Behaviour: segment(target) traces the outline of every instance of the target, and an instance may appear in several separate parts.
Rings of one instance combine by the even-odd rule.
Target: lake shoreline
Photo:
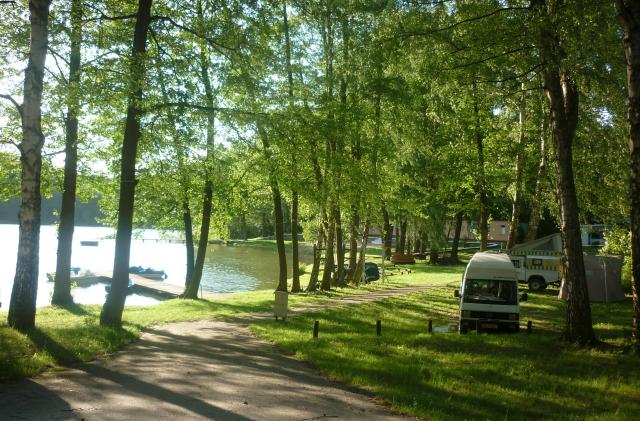
[[[209,244],[201,281],[204,293],[223,293],[275,289],[279,269],[275,241],[257,239],[248,241],[232,240],[229,245]],[[177,233],[163,233],[156,230],[138,231],[134,233],[131,245],[130,265],[164,270],[168,277],[164,282],[183,289],[186,275],[186,252],[184,244],[178,241]],[[115,250],[114,230],[110,227],[75,227],[71,267],[78,267],[83,272],[91,272],[97,274],[111,274]],[[37,307],[49,306],[54,283],[47,281],[47,275],[56,271],[57,226],[42,225],[40,239],[40,263],[39,267]],[[0,224],[0,237],[3,241],[0,245],[0,255],[7,256],[0,264],[0,301],[8,307],[13,286],[19,229],[17,224]],[[105,297],[105,282],[86,287],[80,286],[71,290],[75,301],[82,304],[103,304]],[[127,305],[147,305],[158,302],[142,295],[134,294],[127,299]],[[304,265],[312,260],[312,248],[303,243],[300,249],[300,260]],[[287,248],[288,272],[291,277],[291,246],[289,241]]]

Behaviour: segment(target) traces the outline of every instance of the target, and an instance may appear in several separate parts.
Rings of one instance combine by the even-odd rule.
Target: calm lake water
[[[240,245],[230,246],[210,244],[207,249],[202,281],[203,290],[215,292],[235,292],[276,288],[278,272],[277,253],[275,249]],[[139,239],[132,241],[130,264],[136,266],[151,267],[164,270],[169,277],[163,282],[184,286],[186,260],[185,245],[155,240],[160,238],[161,234],[154,230],[143,230],[135,232]],[[101,227],[75,227],[71,265],[98,273],[112,270],[115,245],[115,240],[107,238],[114,235],[114,229]],[[2,302],[2,310],[8,310],[16,263],[18,238],[18,225],[0,224],[0,298]],[[42,226],[40,242],[40,261],[37,306],[49,305],[54,283],[47,282],[46,273],[55,271],[56,261],[57,237],[56,226]],[[103,304],[106,295],[103,283],[86,287],[73,288],[72,293],[76,302],[86,304]],[[158,302],[155,298],[139,295],[129,295],[127,299],[126,305],[149,305]],[[310,262],[312,253],[308,250],[301,249],[301,261]],[[98,246],[82,246],[79,241],[98,240]],[[291,256],[289,252],[288,257],[288,270],[291,277]]]

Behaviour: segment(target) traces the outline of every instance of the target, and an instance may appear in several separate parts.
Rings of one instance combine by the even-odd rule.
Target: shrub
[[[627,293],[631,291],[631,232],[625,228],[619,227],[618,227],[607,230],[604,235],[605,239],[605,245],[601,248],[600,253],[602,255],[619,255],[623,257],[622,277],[621,282],[624,289]]]

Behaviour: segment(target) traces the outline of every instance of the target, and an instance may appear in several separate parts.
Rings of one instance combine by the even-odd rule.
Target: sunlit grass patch
[[[6,313],[0,311],[0,379],[14,379],[35,374],[50,367],[69,364],[78,361],[87,361],[99,355],[109,353],[136,339],[142,330],[150,326],[172,322],[208,319],[273,311],[274,295],[273,290],[229,294],[215,301],[172,299],[153,306],[126,306],[123,315],[123,330],[99,327],[100,305],[76,305],[69,308],[51,307],[38,308],[34,331],[22,333],[8,327],[6,323]],[[390,277],[385,282],[375,282],[357,287],[353,286],[312,293],[291,294],[288,299],[291,308],[309,303],[326,303],[339,298],[368,293],[388,288],[428,283],[431,278],[435,284],[447,283],[451,273],[440,273],[429,268],[418,268],[413,274]],[[430,272],[432,276],[422,276]]]
[[[390,404],[395,411],[430,419],[633,419],[640,409],[640,359],[621,348],[584,350],[563,344],[558,339],[564,323],[564,305],[551,294],[530,294],[530,301],[523,303],[521,323],[533,320],[534,334],[485,334],[427,333],[427,322],[431,318],[435,327],[455,324],[458,304],[453,295],[453,287],[439,287],[425,292],[352,307],[331,309],[290,319],[286,322],[259,322],[250,326],[253,331],[298,357],[309,361],[330,377],[369,390]],[[619,327],[630,322],[630,303],[609,304],[593,304],[594,321],[597,335],[611,345],[619,345],[626,342]],[[312,338],[313,320],[320,322],[320,332],[317,341]],[[382,336],[376,338],[375,321],[382,320]]]

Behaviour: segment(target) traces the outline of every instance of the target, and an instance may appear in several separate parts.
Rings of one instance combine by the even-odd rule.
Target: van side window
[[[515,268],[520,268],[520,260],[512,260],[512,263]]]
[[[532,265],[534,265],[541,266],[542,264],[542,259],[532,259]]]

